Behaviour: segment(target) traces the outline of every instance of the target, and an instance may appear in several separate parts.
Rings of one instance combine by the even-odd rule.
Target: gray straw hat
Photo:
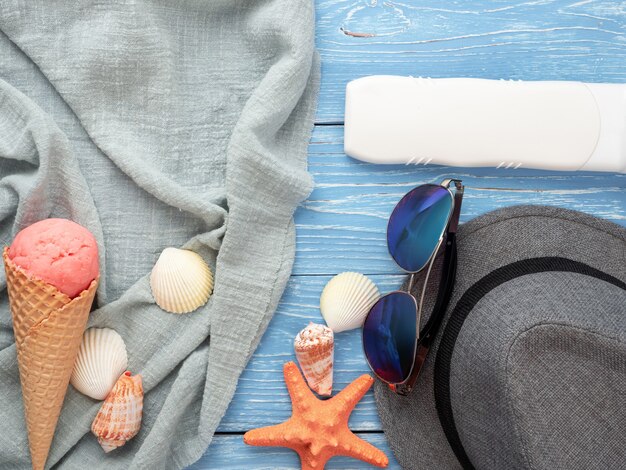
[[[489,213],[461,226],[458,232],[458,266],[455,290],[439,334],[431,350],[414,390],[407,398],[393,393],[379,381],[374,392],[385,433],[399,463],[406,469],[626,469],[626,228],[576,211],[540,206],[518,206]]]

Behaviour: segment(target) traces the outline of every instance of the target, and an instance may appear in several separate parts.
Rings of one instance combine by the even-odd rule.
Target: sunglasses
[[[454,287],[457,257],[455,240],[464,188],[460,180],[446,179],[440,185],[428,184],[418,186],[403,196],[394,209],[389,219],[387,230],[387,240],[389,253],[400,268],[411,274],[406,291],[395,291],[381,297],[371,308],[364,322],[362,332],[363,347],[368,364],[377,377],[388,384],[393,391],[401,395],[407,395],[413,388],[435,337],[440,327]],[[443,251],[443,262],[438,292],[432,313],[425,325],[420,332],[420,319],[432,267],[439,251]],[[419,301],[412,293],[416,274],[427,268]],[[453,195],[451,184],[456,191]]]

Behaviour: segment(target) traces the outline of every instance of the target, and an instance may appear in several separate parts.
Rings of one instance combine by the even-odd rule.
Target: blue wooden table
[[[534,80],[576,80],[594,82],[626,82],[626,2],[617,0],[417,0],[404,2],[355,0],[317,0],[317,45],[322,58],[322,82],[315,128],[309,149],[309,168],[317,184],[312,196],[297,210],[297,255],[292,277],[278,309],[260,345],[241,378],[234,399],[206,453],[193,469],[300,468],[296,454],[284,448],[251,448],[243,444],[242,433],[252,428],[278,423],[288,418],[292,409],[282,378],[282,363],[294,359],[292,343],[295,334],[310,321],[322,322],[318,309],[320,292],[331,276],[344,271],[357,271],[369,275],[383,292],[398,287],[403,277],[386,252],[385,231],[388,214],[399,198],[413,186],[451,176],[462,178],[467,186],[462,222],[494,209],[515,204],[546,204],[584,211],[626,225],[626,175],[594,173],[565,173],[498,169],[469,169],[438,167],[375,166],[350,159],[343,152],[343,113],[345,84],[350,80],[370,74],[392,74],[438,77],[471,77]],[[336,334],[335,392],[368,370],[361,349],[359,331]],[[354,410],[349,426],[363,438],[382,448],[390,458],[390,468],[399,468],[383,435],[371,391]],[[364,462],[335,457],[326,468],[366,468]]]

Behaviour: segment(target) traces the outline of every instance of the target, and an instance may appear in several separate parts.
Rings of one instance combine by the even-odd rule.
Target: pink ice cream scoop
[[[99,271],[97,242],[91,232],[82,226],[69,220],[56,218],[42,220],[33,224],[19,232],[16,236],[8,251],[8,257],[18,266],[29,274],[54,286],[60,291],[73,298],[89,287],[90,283],[98,276]]]

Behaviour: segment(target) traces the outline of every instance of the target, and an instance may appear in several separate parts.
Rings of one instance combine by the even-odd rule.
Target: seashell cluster
[[[163,250],[152,270],[150,277],[151,290],[157,305],[167,312],[180,314],[192,312],[207,302],[213,290],[213,276],[211,270],[202,257],[193,251],[169,247]]]
[[[119,378],[106,398],[92,423],[91,430],[106,453],[122,446],[139,432],[141,425],[143,405],[143,391],[141,375],[132,376],[131,372],[127,371],[119,377]]]
[[[84,332],[83,339],[74,366],[70,380],[71,384],[80,392],[94,399],[103,400],[109,393],[122,373],[126,370],[128,363],[126,347],[122,338],[116,331],[108,328],[91,328]]]
[[[326,285],[321,295],[320,302],[320,310],[328,326],[336,333],[361,327],[370,309],[380,297],[379,291],[375,284],[367,277],[362,274],[354,272],[344,272],[333,277]]]
[[[296,356],[309,386],[314,391],[318,394],[324,396],[328,396],[332,394],[333,374],[334,346],[334,335],[332,330],[324,325],[318,324],[311,323],[298,333],[294,342],[294,347]]]

